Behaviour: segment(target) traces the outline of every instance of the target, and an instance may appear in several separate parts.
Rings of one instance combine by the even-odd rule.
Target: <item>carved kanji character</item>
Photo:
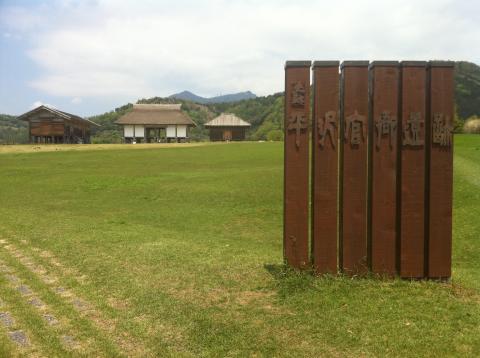
[[[376,147],[380,149],[380,143],[382,136],[388,135],[390,142],[390,148],[393,148],[393,144],[396,140],[397,126],[397,122],[395,117],[392,118],[388,111],[383,111],[380,116],[376,123],[376,135],[377,133]]]
[[[324,149],[325,140],[327,135],[329,136],[332,147],[335,149],[335,140],[336,118],[336,111],[329,111],[325,113],[324,118],[319,118],[317,123],[318,139],[319,146]]]
[[[421,113],[417,112],[411,112],[409,118],[406,122],[406,126],[403,132],[404,136],[403,141],[403,145],[420,146],[424,144],[424,140],[421,137],[421,126],[423,126],[424,122],[421,118]]]
[[[295,82],[292,86],[293,86],[292,95],[291,100],[292,98],[292,106],[297,107],[302,107],[302,109],[305,105],[305,99],[306,91],[305,86],[303,83],[299,82]]]
[[[295,130],[295,134],[296,136],[295,140],[296,146],[298,149],[300,146],[300,134],[302,130],[306,130],[308,128],[308,124],[307,120],[303,114],[295,114],[290,117],[288,121],[287,130],[292,131],[290,130]]]
[[[344,138],[347,141],[350,135],[350,145],[357,145],[365,141],[366,137],[366,117],[359,114],[356,109],[355,112],[346,118],[346,124]]]
[[[437,113],[433,115],[432,136],[432,142],[441,146],[450,146],[452,141],[453,126],[449,124],[449,117],[441,113]]]

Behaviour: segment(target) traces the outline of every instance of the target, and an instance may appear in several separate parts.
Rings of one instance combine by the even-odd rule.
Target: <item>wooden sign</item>
[[[310,117],[310,61],[287,61],[285,68],[285,110],[284,171],[284,256],[288,265],[297,268],[305,268],[309,263],[308,225],[309,217],[309,139]]]
[[[400,276],[407,278],[419,278],[424,277],[425,231],[425,129],[428,125],[426,121],[426,62],[419,61],[402,62],[402,73],[401,140],[401,200],[400,245]]]
[[[313,65],[313,81],[314,95],[312,141],[312,246],[312,258],[314,269],[317,273],[337,273],[337,249],[338,229],[337,224],[338,163],[338,155],[339,145],[338,141],[339,119],[339,61],[316,61]]]
[[[341,124],[342,130],[341,134],[342,152],[341,180],[340,261],[343,271],[348,274],[359,274],[367,272],[367,177],[368,113],[368,61],[348,61],[342,63],[342,81]]]
[[[454,89],[453,70],[453,62],[444,62],[434,61],[429,63],[430,103],[429,113],[430,121],[428,136],[428,145],[430,153],[428,178],[429,184],[429,206],[428,215],[429,219],[428,246],[427,256],[428,260],[428,276],[432,278],[447,278],[451,276],[452,201],[453,179],[453,128],[454,110],[453,93]]]
[[[371,84],[370,101],[371,105],[370,110],[370,162],[370,215],[369,219],[370,225],[369,235],[371,272],[392,276],[395,275],[397,266],[396,259],[397,233],[397,168],[398,144],[399,74],[399,63],[395,61],[375,61],[370,64],[370,78]]]
[[[310,126],[310,61],[288,61],[285,66],[284,219],[284,256],[287,264],[296,268],[308,268],[311,263],[316,274],[343,272],[348,275],[362,275],[369,271],[389,277],[396,275],[408,279],[431,278],[444,279],[451,277],[452,233],[452,208],[454,89],[453,63],[438,61],[373,61],[345,61],[339,68],[339,61],[315,61],[312,67],[313,79],[313,118]],[[312,153],[310,172],[309,154],[310,149]],[[309,222],[311,231],[309,244]]]

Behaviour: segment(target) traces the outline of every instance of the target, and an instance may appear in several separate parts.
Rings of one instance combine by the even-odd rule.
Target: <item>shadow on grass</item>
[[[263,268],[273,277],[272,289],[276,290],[280,297],[285,297],[291,295],[319,293],[320,292],[330,292],[334,290],[353,292],[360,290],[368,290],[372,291],[383,292],[386,288],[396,290],[409,290],[418,292],[417,290],[443,290],[450,291],[452,288],[452,284],[437,280],[404,279],[397,277],[385,276],[371,273],[357,276],[351,276],[341,273],[335,275],[331,274],[325,274],[319,275],[314,273],[313,269],[299,270],[291,268],[284,264],[270,264],[266,263]]]
[[[274,279],[273,288],[277,290],[280,297],[284,297],[287,295],[309,291],[317,290],[319,286],[315,284],[316,278],[311,270],[304,270],[302,271],[291,268],[284,264],[264,264],[264,268],[272,277]]]

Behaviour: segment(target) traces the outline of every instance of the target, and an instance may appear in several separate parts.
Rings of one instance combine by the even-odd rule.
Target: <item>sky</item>
[[[480,0],[344,0],[336,1],[310,0],[177,0],[173,1],[153,0],[0,0],[0,113],[19,115],[41,104],[48,104],[62,110],[84,116],[99,114],[139,99],[157,96],[164,97],[185,90],[207,97],[249,90],[258,95],[269,95],[283,90],[285,60],[463,60],[480,63]]]

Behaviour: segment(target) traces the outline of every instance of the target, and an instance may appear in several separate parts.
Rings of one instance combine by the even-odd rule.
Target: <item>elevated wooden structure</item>
[[[16,118],[28,122],[29,141],[32,143],[42,143],[46,144],[53,143],[70,143],[75,144],[86,143],[90,143],[91,129],[92,126],[97,126],[99,125],[89,120],[57,109],[42,105]]]
[[[221,115],[213,119],[205,124],[205,127],[209,129],[210,139],[212,141],[240,141],[245,140],[246,130],[250,127],[250,123],[245,121],[234,114],[228,113],[222,113]]]

